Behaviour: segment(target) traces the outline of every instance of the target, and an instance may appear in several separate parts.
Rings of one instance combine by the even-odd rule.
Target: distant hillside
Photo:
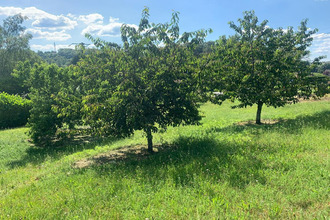
[[[45,61],[49,63],[54,63],[58,65],[59,66],[67,66],[71,64],[75,63],[79,60],[79,56],[77,51],[73,49],[67,49],[69,48],[65,49],[59,49],[58,52],[51,51],[41,52],[43,51],[38,51],[37,54]]]

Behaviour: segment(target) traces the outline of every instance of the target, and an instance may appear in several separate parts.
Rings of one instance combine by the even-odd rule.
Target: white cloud
[[[318,34],[313,34],[312,36],[314,41],[322,41],[326,39],[330,39],[330,34],[328,33],[329,34],[325,33],[320,33]]]
[[[81,21],[88,25],[93,24],[103,24],[103,20],[104,18],[101,14],[95,13],[87,15],[80,15],[77,20]]]
[[[109,36],[116,37],[120,36],[120,29],[122,24],[118,23],[111,23],[107,25],[92,24],[86,27],[82,32],[83,35],[87,33],[89,33],[93,35],[102,36]]]
[[[98,23],[90,23],[86,28],[82,30],[81,34],[83,35],[87,33],[98,36],[118,37],[120,36],[120,29],[123,24],[123,23],[119,21],[119,18],[116,18],[110,17],[109,22],[108,24]],[[138,26],[133,24],[127,24],[132,27],[138,28]]]
[[[322,33],[317,33],[319,34],[314,34],[312,35],[313,39],[313,44],[311,48],[310,49],[312,54],[316,56],[324,55],[328,56],[327,57],[328,60],[330,57],[330,34]]]
[[[74,28],[77,24],[77,22],[64,15],[54,15],[41,10],[34,7],[21,8],[17,7],[0,7],[0,15],[11,16],[18,14],[22,14],[22,15],[27,17],[32,20],[33,20],[32,24],[34,27],[41,28],[46,28],[51,30],[62,29],[70,30]]]
[[[40,18],[35,20],[32,24],[35,27],[42,28],[46,28],[54,30],[59,29],[65,29],[69,30],[74,29],[74,28],[77,24],[77,22],[75,21],[70,20],[69,18],[65,17],[62,15],[58,16],[54,17],[56,18],[46,17]]]
[[[319,54],[323,55],[321,54],[327,55],[325,54],[330,54],[330,41],[325,41],[315,46],[316,48],[312,51],[315,53]]]
[[[108,21],[104,20],[104,18],[101,14],[97,13],[93,13],[85,15],[76,15],[72,14],[62,15],[55,15],[39,9],[35,7],[28,7],[24,8],[18,7],[0,7],[0,15],[11,16],[18,14],[28,17],[30,21],[28,32],[34,36],[34,39],[45,39],[51,41],[64,41],[70,39],[71,35],[66,32],[72,30],[78,26],[79,23],[79,28],[82,28],[81,34],[89,33],[95,36],[106,37],[120,37],[120,29],[123,24],[118,18],[110,17]],[[132,27],[137,28],[139,27],[133,24],[127,24]]]
[[[33,50],[38,51],[38,50],[43,51],[53,51],[54,49],[54,44],[50,44],[42,45],[33,44],[29,47]],[[56,43],[56,47],[57,51],[59,49],[66,48],[75,49],[75,45],[67,45],[63,44],[57,45]]]
[[[115,23],[120,20],[118,19],[120,18],[116,18],[110,17],[109,22],[111,23]]]
[[[26,31],[32,35],[34,39],[45,39],[51,41],[63,41],[67,40],[71,38],[71,35],[66,33],[65,32],[64,30],[57,32],[51,32],[43,31],[36,29],[27,29]]]

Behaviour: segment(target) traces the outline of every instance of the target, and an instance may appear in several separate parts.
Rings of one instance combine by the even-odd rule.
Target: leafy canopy
[[[145,8],[142,13],[142,17],[138,28],[127,25],[123,25],[121,29],[121,35],[124,46],[120,50],[116,45],[106,44],[95,38],[96,45],[100,44],[101,52],[84,60],[79,64],[79,68],[83,74],[83,82],[85,95],[83,98],[85,119],[93,126],[95,131],[124,136],[130,135],[136,130],[144,130],[147,136],[149,150],[152,151],[152,132],[156,132],[159,127],[165,129],[170,125],[175,126],[181,124],[196,124],[200,118],[198,111],[198,106],[196,97],[193,76],[196,59],[193,55],[194,48],[203,41],[208,31],[203,30],[179,35],[179,20],[178,13],[174,12],[170,23],[156,24],[149,22],[149,9]],[[95,67],[96,62],[99,68]]]
[[[258,105],[257,119],[256,122],[260,124],[260,119],[261,109],[263,105],[278,107],[282,106],[288,103],[293,103],[297,102],[299,97],[310,97],[313,92],[319,95],[323,95],[325,91],[323,86],[318,86],[321,84],[313,84],[313,80],[311,80],[311,70],[313,67],[305,60],[309,52],[307,49],[311,44],[313,39],[312,36],[318,30],[309,30],[307,27],[307,20],[302,21],[296,32],[291,26],[285,30],[281,28],[274,29],[267,26],[268,21],[266,20],[259,23],[258,19],[253,11],[244,12],[244,19],[238,19],[238,25],[233,22],[229,22],[230,27],[235,30],[236,34],[227,38],[222,36],[217,42],[212,64],[211,69],[213,70],[211,74],[210,87],[212,91],[222,92],[223,94],[213,98],[213,101],[220,103],[225,99],[237,99],[241,103],[235,107],[243,107],[250,106],[254,104]]]
[[[31,129],[31,135],[36,143],[45,143],[52,140],[65,129],[72,131],[83,125],[88,134],[105,136],[109,135],[123,137],[133,134],[137,130],[143,130],[147,136],[149,152],[153,150],[152,137],[152,132],[157,132],[159,128],[165,129],[169,126],[176,126],[182,124],[196,124],[201,118],[198,111],[198,100],[195,94],[196,88],[196,82],[194,77],[196,70],[196,58],[193,53],[195,49],[204,39],[209,30],[203,30],[180,34],[178,13],[174,12],[169,23],[154,24],[149,22],[149,9],[145,8],[138,28],[127,25],[122,25],[121,32],[124,47],[86,35],[99,49],[93,53],[84,55],[76,65],[65,68],[43,64],[30,67],[28,63],[21,63],[16,73],[25,79],[25,83],[29,85],[33,106],[29,122]]]

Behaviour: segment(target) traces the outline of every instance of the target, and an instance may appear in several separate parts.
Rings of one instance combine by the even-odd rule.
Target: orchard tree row
[[[264,105],[278,107],[290,103],[296,103],[301,98],[324,95],[329,88],[325,77],[312,77],[311,70],[316,68],[319,58],[310,64],[305,59],[312,41],[312,35],[317,31],[307,29],[307,22],[303,21],[296,32],[293,28],[283,29],[274,29],[267,26],[267,21],[259,22],[253,11],[244,13],[244,17],[236,24],[230,21],[230,26],[237,33],[233,36],[221,37],[206,53],[200,48],[211,29],[180,33],[178,12],[173,12],[171,22],[156,24],[149,22],[149,9],[144,8],[138,29],[124,24],[121,29],[122,46],[95,38],[90,35],[85,36],[99,49],[92,53],[83,55],[77,64],[62,68],[44,63],[32,65],[28,62],[21,63],[13,74],[29,88],[29,96],[33,105],[29,122],[31,138],[39,146],[49,146],[54,140],[82,133],[92,135],[126,137],[138,130],[143,130],[147,139],[149,152],[153,151],[152,137],[153,133],[171,126],[197,124],[201,118],[198,111],[199,103],[209,100],[219,104],[227,99],[240,101],[236,107],[258,106],[256,123],[261,124],[261,110]]]

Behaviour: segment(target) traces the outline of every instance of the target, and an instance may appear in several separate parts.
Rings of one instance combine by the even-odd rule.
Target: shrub
[[[56,65],[52,64],[51,65],[43,63],[44,64],[36,64],[32,67],[28,65],[24,65],[19,67],[16,72],[17,74],[21,75],[28,72],[28,76],[26,82],[29,87],[29,96],[31,99],[31,114],[28,121],[28,125],[30,128],[29,133],[32,140],[37,146],[44,147],[52,146],[52,141],[56,139],[58,129],[62,127],[65,120],[70,121],[71,118],[69,114],[65,112],[60,117],[55,110],[59,102],[55,100],[61,89],[65,90],[69,89],[67,83],[69,81],[67,69],[60,68]]]
[[[0,128],[8,128],[22,126],[26,124],[29,117],[29,111],[31,108],[31,101],[23,98],[17,95],[10,95],[4,92],[0,94]]]

